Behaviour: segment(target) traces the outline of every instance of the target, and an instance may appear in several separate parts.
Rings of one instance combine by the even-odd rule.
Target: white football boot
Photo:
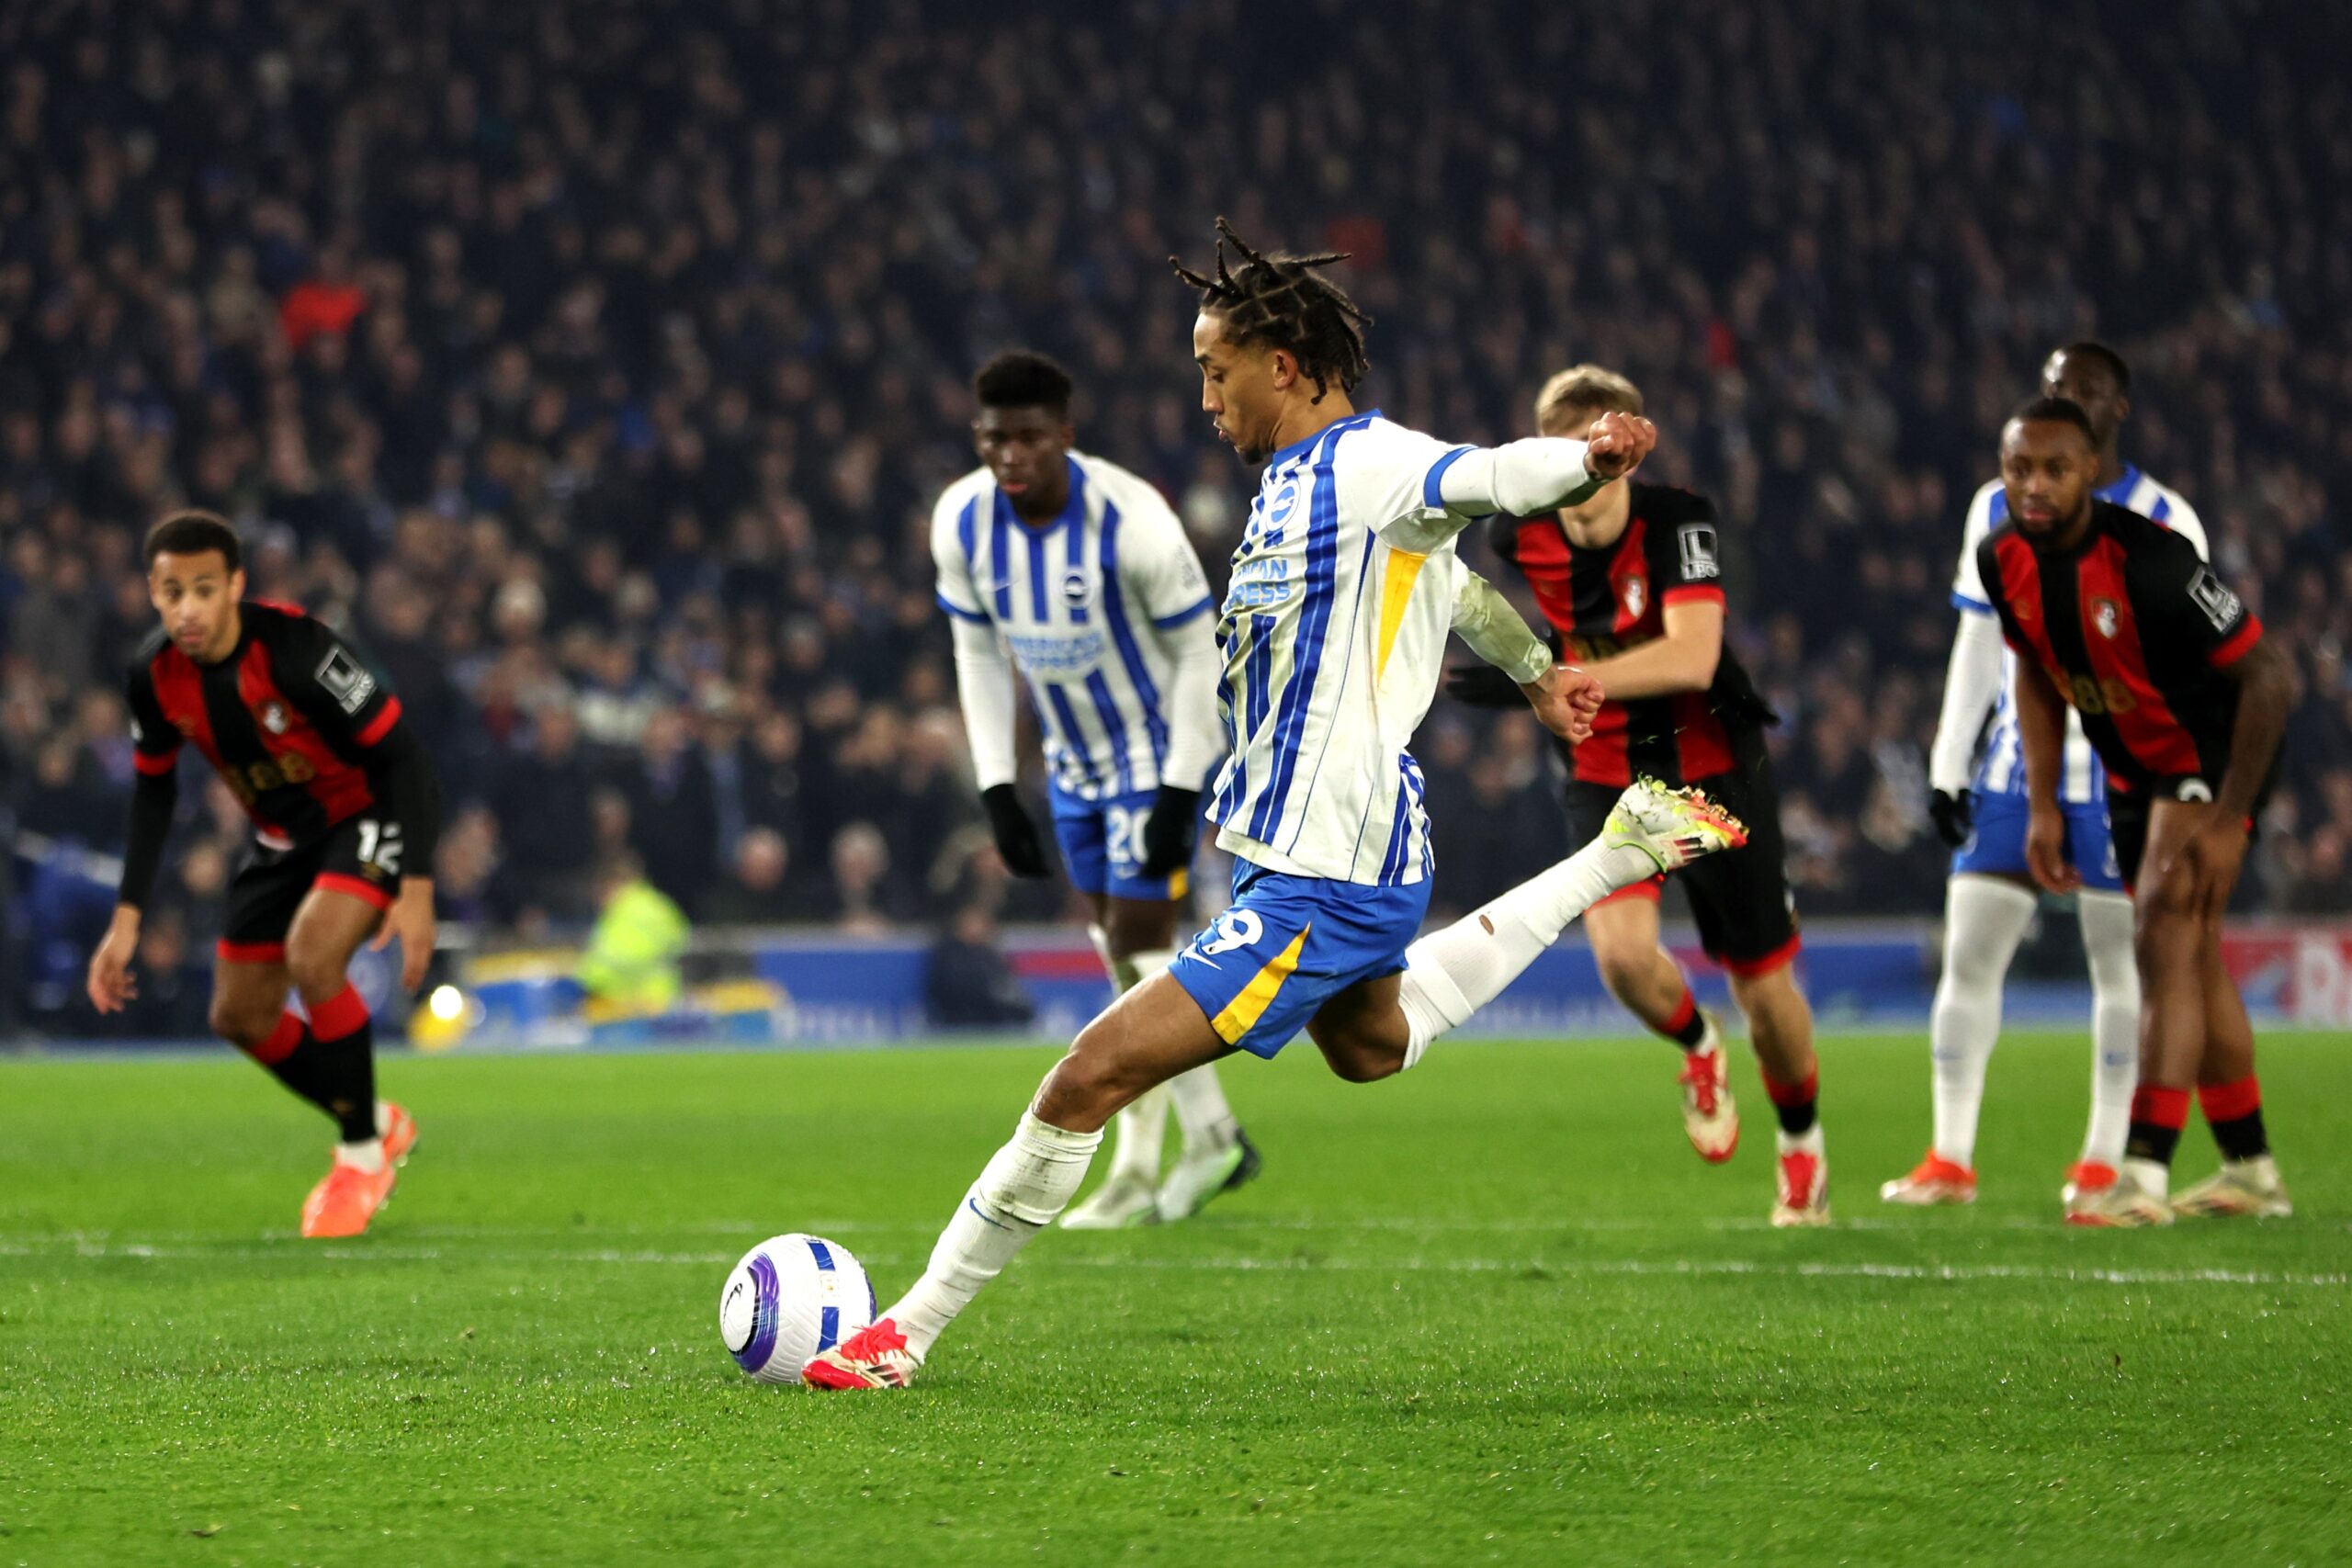
[[[1157,1195],[1150,1179],[1136,1173],[1123,1172],[1113,1175],[1086,1201],[1065,1213],[1058,1223],[1066,1229],[1098,1230],[1135,1227],[1156,1223],[1161,1218]]]
[[[1709,1163],[1723,1163],[1732,1157],[1739,1142],[1740,1123],[1727,1076],[1727,1063],[1717,1021],[1712,1012],[1700,1010],[1706,1028],[1700,1043],[1684,1054],[1684,1064],[1679,1077],[1686,1133],[1695,1151]]]
[[[1157,1196],[1157,1217],[1163,1223],[1176,1223],[1198,1213],[1210,1201],[1255,1179],[1261,1169],[1262,1159],[1246,1134],[1236,1128],[1234,1141],[1196,1152],[1189,1146],[1160,1185]]]
[[[2271,1156],[2267,1154],[2245,1160],[2225,1160],[2214,1175],[2172,1197],[2171,1207],[2183,1216],[2281,1218],[2292,1216],[2292,1204]]]
[[[1661,873],[1673,871],[1704,855],[1744,846],[1748,840],[1744,826],[1698,788],[1671,789],[1654,779],[1639,779],[1622,793],[1605,822],[1600,840],[1607,846],[1632,844],[1643,850]]]
[[[1782,1132],[1777,1135],[1778,1161],[1776,1199],[1769,1218],[1774,1228],[1823,1226],[1830,1224],[1826,1145],[1818,1123],[1806,1134],[1793,1137]]]
[[[2173,1224],[2175,1212],[2165,1197],[2146,1187],[2126,1164],[2114,1182],[2101,1189],[2079,1190],[2065,1210],[2065,1223],[2075,1225],[2107,1228],[2140,1228]]]

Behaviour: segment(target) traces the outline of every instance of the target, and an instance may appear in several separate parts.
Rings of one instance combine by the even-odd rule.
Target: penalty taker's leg
[[[1230,1050],[1185,988],[1163,973],[1127,992],[1083,1031],[1067,1055],[1052,1069],[1008,1143],[991,1157],[950,1219],[921,1279],[871,1326],[810,1363],[803,1375],[818,1387],[863,1388],[905,1384],[948,1325],[1037,1233],[1054,1222],[1081,1185],[1106,1123],[1120,1109],[1178,1074],[1214,1061]]]
[[[1554,943],[1570,922],[1614,892],[1704,855],[1745,844],[1745,832],[1737,822],[1700,797],[1638,784],[1626,790],[1598,839],[1462,919],[1411,944],[1397,997],[1408,1029],[1399,1069],[1413,1066],[1435,1039],[1469,1020]]]

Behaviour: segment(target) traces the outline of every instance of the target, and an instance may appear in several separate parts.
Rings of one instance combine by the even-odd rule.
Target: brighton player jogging
[[[1239,1049],[1270,1058],[1304,1028],[1342,1079],[1370,1082],[1414,1066],[1434,1039],[1464,1021],[1549,946],[1570,919],[1618,887],[1744,840],[1738,826],[1696,795],[1630,787],[1600,839],[1453,926],[1415,941],[1430,892],[1429,833],[1419,772],[1405,746],[1434,695],[1449,627],[1488,660],[1515,671],[1546,725],[1574,739],[1588,734],[1601,697],[1598,682],[1561,665],[1498,593],[1453,558],[1453,536],[1480,515],[1537,512],[1570,502],[1630,472],[1656,441],[1647,421],[1610,415],[1584,441],[1530,440],[1490,450],[1444,445],[1354,408],[1350,394],[1365,369],[1359,313],[1316,268],[1340,257],[1261,257],[1221,225],[1214,272],[1181,274],[1201,290],[1193,340],[1207,411],[1223,436],[1265,469],[1221,612],[1222,706],[1232,742],[1209,811],[1236,863],[1233,905],[1162,974],[1134,988],[1083,1031],[956,1210],[921,1280],[875,1324],[808,1363],[803,1377],[821,1388],[866,1389],[905,1385],[951,1320],[1073,1196],[1112,1114],[1155,1084]]]
[[[130,965],[176,799],[175,761],[191,741],[243,807],[256,828],[253,851],[229,887],[225,933],[218,947],[210,1025],[338,1124],[333,1167],[301,1208],[301,1234],[321,1238],[359,1235],[392,1191],[396,1170],[417,1139],[413,1119],[376,1096],[370,1013],[345,974],[362,942],[402,943],[402,986],[413,992],[423,980],[435,942],[431,868],[439,816],[439,791],[422,750],[401,718],[401,705],[321,623],[288,606],[246,600],[238,536],[222,518],[190,511],[160,521],[146,540],[150,596],[164,623],[135,660],[127,682],[138,773],[117,912],[89,966],[88,993],[100,1012],[117,1010],[136,990]],[[300,993],[308,1018],[286,1009],[289,989]]]
[[[2241,870],[2250,831],[2273,780],[2291,694],[2291,671],[2254,615],[2177,533],[2093,494],[2099,474],[2097,433],[2087,414],[2071,400],[2044,397],[2022,408],[2003,432],[2002,469],[2011,521],[1978,547],[1978,575],[2018,664],[2017,712],[2028,781],[2027,860],[2038,883],[2056,893],[2078,887],[2059,795],[2066,707],[2072,707],[2110,777],[2109,808],[2118,867],[2136,909],[2135,950],[2142,991],[2139,1076],[2118,1180],[2075,1202],[2067,1217],[2076,1224],[2131,1226],[2169,1223],[2175,1214],[2285,1216],[2291,1207],[2267,1145],[2247,1012],[2220,953],[2222,916]],[[2194,1087],[2223,1159],[2219,1173],[2167,1201],[2169,1170]]]
[[[1045,848],[1016,792],[1013,667],[1025,678],[1046,744],[1054,830],[1070,877],[1091,908],[1090,936],[1121,994],[1171,964],[1205,777],[1225,753],[1215,696],[1220,672],[1207,581],[1177,518],[1149,483],[1105,460],[1073,450],[1070,378],[1044,355],[1013,351],[992,359],[975,378],[974,442],[984,466],[948,487],[934,510],[932,537],[940,604],[953,621],[959,697],[983,803],[1001,857],[1016,876],[1048,876]],[[1145,1094],[1119,1113],[1111,1173],[1096,1195],[1062,1217],[1069,1228],[1106,1228],[1183,1218],[1258,1173],[1259,1156],[1230,1111],[1213,1066],[1203,1065]],[[1171,1102],[1183,1139],[1177,1166],[1161,1180],[1163,1132]]]
[[[1973,1151],[1989,1060],[2000,1032],[2005,975],[2038,907],[2025,853],[2028,805],[2016,699],[2017,660],[2005,649],[1975,559],[1981,542],[2009,519],[2007,493],[1996,477],[1971,502],[1952,599],[1960,614],[1929,771],[1931,818],[1955,852],[1947,893],[1943,967],[1932,1013],[1933,1127],[1931,1146],[1917,1168],[1880,1189],[1885,1201],[1913,1205],[1972,1203],[1977,1185]],[[2113,1183],[2121,1156],[2138,1066],[2139,983],[2133,958],[2133,918],[2109,839],[2106,776],[2076,716],[2069,714],[2060,787],[2070,857],[2082,882],[2076,910],[2093,988],[2091,1111],[2080,1156],[2066,1174],[2060,1199],[2070,1213]],[[2091,420],[2101,460],[2097,499],[2125,507],[2176,532],[2202,557],[2208,548],[2200,521],[2187,501],[2120,459],[2118,437],[2131,409],[2129,370],[2121,357],[2101,343],[2079,342],[2054,351],[2043,369],[2042,392],[2076,402]]]
[[[1643,776],[1700,786],[1746,825],[1751,842],[1679,873],[1706,953],[1727,971],[1778,1119],[1773,1225],[1786,1227],[1828,1223],[1827,1170],[1811,1010],[1792,974],[1800,942],[1780,826],[1778,797],[1763,730],[1772,716],[1723,637],[1726,609],[1715,513],[1704,497],[1668,486],[1628,481],[1551,515],[1496,519],[1489,531],[1498,554],[1526,576],[1569,656],[1579,660],[1610,694],[1589,741],[1566,750],[1564,799],[1573,840],[1594,837],[1623,786]],[[1584,930],[1604,984],[1647,1027],[1681,1047],[1684,1125],[1694,1148],[1712,1163],[1731,1158],[1740,1130],[1716,1023],[1697,1007],[1682,970],[1659,942],[1660,878],[1635,883],[1586,913]],[[1641,414],[1641,392],[1623,375],[1589,364],[1555,375],[1537,398],[1537,427],[1544,435],[1581,435],[1607,413]],[[1472,668],[1448,682],[1453,694],[1484,705],[1510,695],[1493,671]]]

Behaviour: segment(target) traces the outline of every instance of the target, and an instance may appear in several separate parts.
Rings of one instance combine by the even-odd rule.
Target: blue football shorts
[[[1405,951],[1421,929],[1431,892],[1430,878],[1407,886],[1377,886],[1278,873],[1250,862],[1236,861],[1232,905],[1186,946],[1168,971],[1197,1002],[1222,1040],[1269,1059],[1293,1040],[1327,999],[1356,982],[1396,974],[1406,967]]]
[[[1953,854],[1951,873],[2029,876],[2025,850],[2029,807],[2024,795],[1980,792],[1973,798],[1973,830],[1969,840]],[[2120,893],[2124,888],[2103,802],[2064,804],[2067,850],[2086,890]]]

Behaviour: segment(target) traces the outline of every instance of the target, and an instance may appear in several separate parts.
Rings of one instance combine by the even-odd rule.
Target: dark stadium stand
[[[255,593],[299,602],[345,629],[400,692],[453,805],[440,870],[446,916],[527,928],[579,921],[597,847],[628,844],[692,913],[898,927],[982,897],[1016,918],[1057,913],[1053,893],[1003,881],[977,829],[923,527],[930,498],[969,463],[966,377],[989,352],[1021,342],[1061,356],[1081,386],[1081,441],[1160,483],[1218,575],[1254,478],[1211,439],[1184,341],[1193,305],[1164,258],[1203,251],[1215,212],[1264,243],[1353,250],[1344,279],[1373,314],[1371,403],[1453,440],[1522,434],[1543,376],[1573,359],[1608,362],[1642,382],[1665,438],[1657,470],[1714,494],[1726,519],[1738,647],[1774,704],[1798,895],[1808,915],[1931,912],[1946,865],[1923,808],[1962,509],[2050,346],[2091,333],[2116,343],[2136,372],[2124,452],[2201,510],[2220,563],[2291,650],[2300,682],[2284,774],[2241,897],[2249,909],[2352,910],[2352,95],[2336,57],[2300,50],[2291,16],[2254,35],[2224,27],[2225,6],[2143,6],[2110,33],[2094,6],[1875,5],[1865,34],[1840,0],[1645,4],[1629,31],[1576,46],[1554,8],[1524,7],[1522,28],[1455,28],[1443,4],[1295,6],[1276,25],[1235,0],[944,14],[903,4],[387,5],[146,0],[146,4],[0,7],[0,790],[14,828],[16,939],[80,964],[132,777],[119,672],[151,621],[136,557],[141,530],[175,503],[218,508],[248,532]],[[1562,838],[1534,727],[1441,705],[1423,738],[1445,908],[1475,906]],[[200,960],[240,819],[187,788],[162,939]]]

